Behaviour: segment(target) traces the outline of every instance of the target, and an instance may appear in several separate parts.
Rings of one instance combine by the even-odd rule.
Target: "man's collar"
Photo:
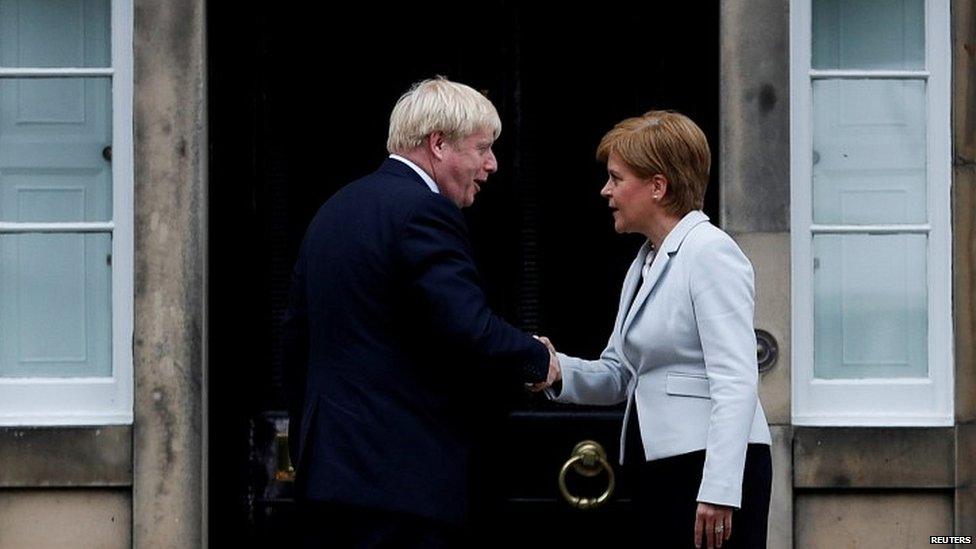
[[[399,161],[407,165],[419,175],[430,189],[432,192],[440,194],[439,189],[435,181],[422,169],[410,160],[402,156],[395,154],[390,154],[389,158]]]

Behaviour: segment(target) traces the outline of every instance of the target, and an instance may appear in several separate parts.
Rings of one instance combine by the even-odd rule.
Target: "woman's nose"
[[[607,182],[601,190],[599,194],[605,198],[610,198],[610,184],[609,179]]]

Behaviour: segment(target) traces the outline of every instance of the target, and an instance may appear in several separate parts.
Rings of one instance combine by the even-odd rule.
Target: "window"
[[[951,318],[949,0],[793,0],[791,7],[791,203],[793,307],[793,423],[803,425],[948,425],[952,423],[952,331]]]
[[[103,0],[0,0],[0,425],[68,425],[132,423],[133,182],[132,151],[132,19],[130,2]]]

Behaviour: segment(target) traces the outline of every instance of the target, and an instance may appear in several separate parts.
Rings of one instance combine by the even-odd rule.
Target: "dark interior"
[[[719,69],[717,3],[611,3],[578,10],[531,9],[511,2],[489,2],[459,11],[457,3],[433,1],[412,13],[406,4],[387,11],[368,3],[344,5],[341,17],[326,8],[258,9],[247,3],[208,2],[210,170],[209,421],[210,543],[267,546],[288,535],[289,486],[273,487],[267,475],[267,426],[280,420],[283,401],[279,328],[295,254],[306,225],[318,207],[342,185],[377,168],[384,158],[388,114],[399,95],[415,80],[439,74],[483,90],[499,109],[504,129],[495,147],[500,167],[467,214],[480,271],[494,309],[525,330],[550,336],[561,351],[595,358],[607,343],[624,274],[642,240],[636,235],[615,235],[605,201],[598,194],[607,174],[593,154],[600,137],[618,121],[653,108],[677,109],[698,122],[708,136],[717,166]],[[557,415],[548,429],[571,429],[572,413],[537,396],[519,395],[509,402],[519,411],[507,424],[515,427]],[[718,223],[715,168],[704,209]],[[619,427],[611,408],[607,428]]]

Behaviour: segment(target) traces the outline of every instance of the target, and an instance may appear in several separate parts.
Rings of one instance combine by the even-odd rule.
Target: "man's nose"
[[[489,154],[485,166],[484,170],[490,174],[496,172],[498,168],[497,160],[495,156],[493,151],[489,150]]]

